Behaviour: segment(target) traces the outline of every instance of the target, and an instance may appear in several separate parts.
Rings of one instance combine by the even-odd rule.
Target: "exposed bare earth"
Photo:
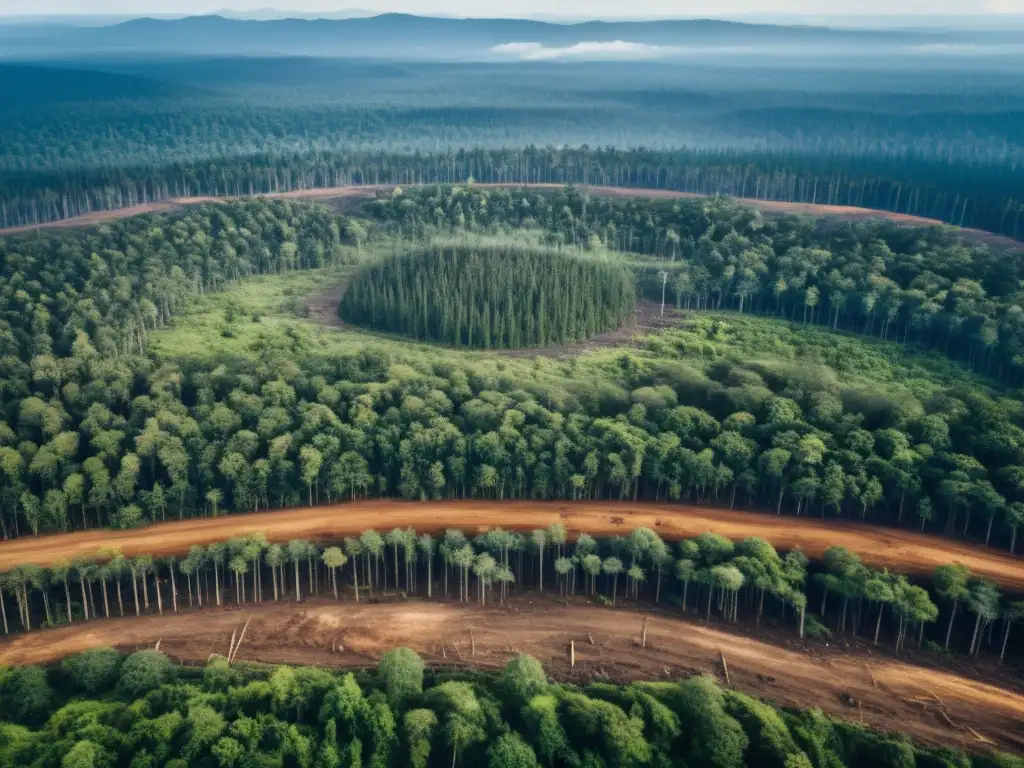
[[[252,617],[238,659],[274,663],[299,663],[344,667],[372,665],[382,653],[397,646],[412,647],[431,664],[494,669],[519,651],[536,656],[555,677],[582,682],[597,676],[618,680],[672,679],[706,671],[721,676],[720,656],[726,657],[732,687],[788,707],[815,707],[878,729],[903,731],[924,742],[976,748],[984,744],[968,728],[1005,749],[1024,752],[1024,700],[1018,682],[1016,692],[933,668],[905,664],[883,653],[850,652],[841,646],[808,648],[791,638],[781,647],[662,613],[650,616],[647,649],[637,647],[642,619],[638,612],[579,604],[566,608],[561,601],[535,596],[488,608],[419,601],[359,606],[319,599],[303,603],[266,603],[242,608],[175,615],[98,621],[23,635],[0,644],[0,664],[46,663],[91,647],[110,645],[128,650],[160,643],[161,650],[185,661],[205,662],[211,653],[226,653],[232,632]],[[576,667],[568,666],[568,641],[575,641]],[[987,675],[996,680],[1000,673],[990,668]],[[999,683],[1014,685],[1003,673]]]
[[[367,530],[411,526],[422,532],[455,527],[470,531],[483,531],[496,526],[527,531],[561,521],[573,535],[583,531],[596,536],[622,535],[637,527],[648,526],[670,541],[711,531],[738,540],[748,536],[761,536],[783,551],[798,547],[810,557],[818,557],[831,545],[843,545],[859,554],[868,565],[913,574],[928,574],[938,565],[957,562],[1009,589],[1024,590],[1024,560],[992,549],[977,547],[934,536],[838,520],[788,517],[694,506],[599,502],[491,502],[469,501],[422,503],[394,501],[364,501],[352,503],[164,523],[133,530],[100,530],[19,538],[0,544],[0,572],[24,563],[44,565],[78,556],[96,556],[101,546],[119,546],[128,557],[138,554],[165,556],[185,553],[190,545],[203,545],[252,532],[263,532],[271,542],[298,538],[329,540]]]
[[[943,225],[939,220],[886,211],[848,206],[773,201],[748,198],[736,198],[740,202],[767,212],[779,214],[798,214],[841,219],[883,218],[900,223],[919,226]],[[171,198],[166,200],[146,203],[115,210],[100,211],[47,224],[0,228],[0,236],[39,229],[88,226],[141,214],[173,209],[184,206],[234,199],[229,197],[196,196]],[[387,185],[362,185],[298,190],[275,193],[267,193],[256,196],[283,199],[370,198],[380,191],[392,188]],[[708,197],[701,194],[669,190],[599,186],[583,186],[591,195],[611,197],[640,197],[656,199],[674,199]],[[961,228],[966,239],[1006,248],[1019,248],[1021,243],[1013,239],[974,229]],[[483,188],[511,188],[558,189],[564,186],[559,184],[494,183],[474,185]]]

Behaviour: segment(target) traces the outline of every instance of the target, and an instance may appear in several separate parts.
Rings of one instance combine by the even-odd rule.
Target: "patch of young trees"
[[[630,319],[636,297],[630,271],[610,262],[545,251],[516,248],[453,246],[400,254],[363,267],[348,286],[339,307],[341,317],[350,322],[444,344],[484,348],[540,347],[582,340],[597,333],[619,327]]]
[[[900,736],[871,732],[861,726],[827,718],[819,711],[784,711],[739,692],[721,688],[708,675],[668,682],[574,686],[550,681],[540,662],[526,655],[514,656],[498,674],[425,672],[423,660],[409,648],[399,648],[382,655],[375,672],[341,673],[310,667],[249,668],[215,656],[202,668],[178,667],[157,650],[140,650],[125,658],[109,648],[86,651],[53,668],[19,667],[0,670],[0,764],[59,768],[154,765],[169,768],[263,765],[299,768],[471,766],[491,768],[535,768],[539,766],[659,766],[678,760],[703,768],[794,767],[817,765],[899,767],[916,764],[956,765],[965,768],[1016,768],[1016,758],[998,754],[965,755],[947,749],[934,751]]]
[[[372,529],[326,546],[300,539],[270,544],[261,533],[190,549],[186,556],[157,559],[144,555],[126,559],[119,551],[103,551],[98,559],[83,558],[45,568],[29,564],[0,575],[0,602],[5,632],[106,617],[171,612],[193,608],[306,598],[326,594],[358,601],[389,591],[479,603],[504,602],[517,588],[556,589],[562,596],[591,595],[614,606],[621,600],[671,602],[710,621],[713,614],[734,623],[742,610],[759,625],[767,613],[790,621],[804,638],[808,603],[808,560],[798,549],[781,555],[766,541],[752,536],[738,543],[709,532],[673,547],[648,528],[637,528],[625,536],[599,541],[584,533],[570,542],[564,525],[557,524],[525,534],[496,528],[470,539],[459,529],[448,529],[441,538],[399,527],[382,534]],[[854,552],[831,546],[810,581],[820,590],[820,619],[833,609],[837,633],[866,634],[878,645],[885,617],[898,653],[910,636],[921,648],[926,626],[935,623],[940,614],[928,591],[902,575],[866,568]],[[1024,617],[1024,603],[1005,599],[991,582],[975,578],[961,565],[939,567],[932,580],[932,591],[950,614],[941,645],[948,651],[957,610],[967,610],[975,619],[968,652],[977,655],[984,644],[1004,657],[1014,623]],[[811,618],[812,634],[831,634],[816,618]],[[8,618],[10,597],[16,608]]]

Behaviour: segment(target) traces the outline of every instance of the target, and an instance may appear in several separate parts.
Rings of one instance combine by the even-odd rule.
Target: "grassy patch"
[[[295,354],[333,356],[362,353],[381,356],[407,375],[420,376],[438,365],[455,367],[504,390],[525,389],[554,401],[628,402],[629,380],[638,367],[662,371],[666,361],[679,361],[702,381],[716,377],[716,365],[723,363],[748,370],[773,390],[772,378],[806,382],[806,389],[852,390],[904,403],[915,411],[939,389],[960,384],[995,389],[993,384],[933,352],[780,320],[727,313],[684,313],[677,327],[642,338],[639,349],[602,349],[566,359],[510,358],[488,352],[444,347],[353,328],[328,328],[304,316],[308,298],[326,292],[348,277],[355,266],[244,279],[226,291],[197,298],[172,327],[151,335],[150,349],[164,360],[220,361],[229,358],[260,358],[281,349]],[[364,262],[379,257],[377,250],[364,252]],[[739,386],[741,382],[727,381],[726,386]]]
[[[159,356],[166,358],[211,358],[243,354],[262,338],[283,338],[291,330],[307,331],[315,326],[302,318],[307,297],[342,279],[347,268],[300,271],[279,275],[267,275],[241,280],[226,291],[205,295],[193,300],[186,311],[176,318],[171,327],[151,335],[149,349]]]
[[[645,350],[654,357],[694,361],[705,367],[723,360],[759,370],[764,375],[770,375],[773,369],[803,369],[805,376],[824,376],[843,386],[864,389],[883,387],[890,397],[895,389],[904,391],[923,401],[939,389],[960,384],[989,389],[998,388],[991,380],[972,373],[934,351],[810,325],[806,326],[775,318],[744,316],[733,313],[685,312],[678,328],[647,337],[643,342]]]

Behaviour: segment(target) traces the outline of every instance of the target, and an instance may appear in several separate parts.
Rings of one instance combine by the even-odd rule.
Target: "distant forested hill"
[[[208,15],[176,19],[136,19],[104,27],[66,27],[9,36],[9,55],[131,52],[230,55],[304,55],[418,59],[479,58],[495,46],[518,41],[565,47],[581,43],[624,41],[651,46],[686,46],[702,48],[728,46],[767,46],[781,49],[814,48],[833,56],[839,47],[849,51],[861,46],[885,50],[903,46],[966,44],[983,45],[1014,44],[1014,33],[974,30],[960,32],[932,31],[831,29],[822,27],[769,25],[710,20],[667,20],[632,22],[589,22],[564,24],[518,19],[459,19],[423,17],[404,14],[386,14],[367,18],[247,20]]]
[[[79,68],[12,63],[0,65],[0,111],[16,108],[33,107],[71,102],[100,102],[124,99],[144,99],[167,98],[183,95],[186,89],[167,82],[134,75],[96,71]]]

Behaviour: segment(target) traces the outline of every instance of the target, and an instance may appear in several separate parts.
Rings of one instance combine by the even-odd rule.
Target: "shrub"
[[[71,679],[75,686],[91,694],[97,694],[110,688],[117,680],[122,661],[122,655],[111,648],[94,648],[69,657],[62,663],[62,669]]]

